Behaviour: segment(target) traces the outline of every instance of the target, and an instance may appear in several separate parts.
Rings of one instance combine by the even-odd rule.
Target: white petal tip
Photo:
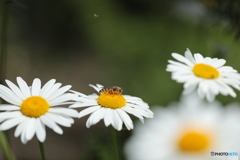
[[[81,118],[85,116],[86,115],[83,115],[79,113],[78,112],[78,116],[76,117]]]

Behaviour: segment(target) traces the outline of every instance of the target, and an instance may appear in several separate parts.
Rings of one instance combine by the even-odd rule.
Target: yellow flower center
[[[21,106],[20,110],[25,116],[34,117],[40,117],[40,116],[45,114],[48,110],[50,106],[49,105],[47,101],[43,98],[38,96],[34,96],[30,97],[24,100]]]
[[[181,135],[181,136],[178,141],[178,147],[181,151],[186,152],[202,152],[209,148],[211,144],[211,136],[210,134],[206,132],[193,130],[190,130]]]
[[[123,96],[122,94],[116,94],[106,93],[102,93],[104,94],[100,94],[97,100],[98,104],[103,107],[108,108],[110,108],[115,109],[120,108],[126,105],[126,100]]]
[[[204,64],[200,63],[201,64],[197,64],[193,67],[193,71],[196,76],[208,79],[213,79],[218,78],[220,74],[218,70],[215,68],[209,65]]]

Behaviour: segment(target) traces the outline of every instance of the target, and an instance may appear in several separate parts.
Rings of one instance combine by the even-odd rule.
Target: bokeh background
[[[5,62],[6,66],[5,77],[15,83],[17,76],[21,76],[30,85],[33,79],[37,77],[44,83],[53,78],[65,85],[72,84],[72,89],[88,94],[96,92],[87,85],[97,83],[107,86],[119,86],[123,88],[123,93],[140,97],[151,106],[158,105],[166,105],[173,101],[178,100],[182,91],[182,86],[171,79],[171,74],[166,72],[167,60],[172,59],[171,52],[184,53],[187,47],[194,53],[200,53],[204,56],[223,58],[227,60],[227,64],[239,70],[240,47],[239,43],[240,31],[240,2],[236,0],[173,0],[169,1],[147,0],[29,0],[7,0],[7,28],[6,32],[7,38],[7,54]],[[72,128],[64,128],[64,135],[59,135],[48,129],[45,143],[46,156],[52,160],[59,159],[80,160],[113,160],[113,151],[111,137],[111,128],[106,128],[101,122],[89,129],[85,128],[86,117],[76,120]],[[19,138],[13,138],[14,128],[7,132],[11,145],[18,160],[24,160],[41,159],[36,138],[24,145],[20,142]],[[118,133],[120,155],[122,160],[124,157],[121,148],[127,138],[131,135],[131,131],[123,130]],[[217,96],[217,99],[224,103],[240,100],[236,98]],[[1,8],[4,0],[1,0]]]

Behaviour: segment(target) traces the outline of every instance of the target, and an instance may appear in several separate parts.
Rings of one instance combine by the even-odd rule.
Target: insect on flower
[[[114,86],[110,87],[104,87],[98,92],[101,94],[121,94],[123,91],[123,89],[117,86]]]
[[[149,108],[148,104],[141,99],[141,98],[128,95],[122,95],[123,89],[117,86],[105,87],[99,84],[94,85],[90,84],[89,86],[95,89],[99,94],[92,94],[88,96],[79,92],[72,91],[80,97],[76,101],[76,103],[71,105],[70,108],[88,107],[79,112],[78,118],[80,118],[90,114],[90,115],[86,123],[86,127],[88,128],[93,125],[97,124],[102,118],[106,127],[111,125],[118,131],[122,130],[123,124],[125,125],[128,130],[134,129],[133,122],[128,114],[131,114],[139,118],[142,123],[144,122],[144,118],[153,118],[153,112]]]

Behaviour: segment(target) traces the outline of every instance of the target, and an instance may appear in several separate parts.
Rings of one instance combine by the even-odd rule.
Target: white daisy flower
[[[185,57],[177,53],[172,53],[172,55],[178,62],[170,60],[167,62],[171,63],[167,65],[167,71],[172,72],[172,79],[176,80],[179,83],[184,83],[184,94],[188,94],[197,88],[198,94],[201,98],[206,97],[208,101],[213,101],[216,95],[220,94],[225,95],[231,95],[232,97],[236,97],[236,93],[234,91],[231,87],[236,88],[234,89],[240,90],[240,75],[236,70],[229,66],[222,66],[227,62],[223,59],[214,58],[206,57],[204,58],[201,54],[197,53],[193,55],[188,48],[185,53]]]
[[[150,119],[146,121],[145,125],[137,125],[132,135],[126,143],[124,148],[126,155],[126,159],[131,160],[226,160],[227,156],[212,156],[210,152],[234,152],[235,158],[240,152],[240,108],[240,104],[232,104],[223,108],[219,102],[208,103],[199,98],[195,93],[182,98],[181,103],[174,103],[167,107],[156,107],[154,110],[154,119]]]
[[[72,87],[69,85],[60,88],[61,83],[54,83],[57,81],[54,79],[49,80],[41,89],[41,81],[37,78],[33,80],[32,86],[29,87],[25,81],[21,77],[17,77],[18,86],[8,80],[5,80],[9,88],[3,85],[0,85],[0,97],[11,104],[0,104],[0,110],[6,112],[0,112],[0,130],[4,131],[17,126],[15,131],[14,136],[17,137],[21,135],[21,140],[23,144],[25,144],[32,139],[35,134],[40,142],[44,142],[46,137],[46,133],[45,126],[50,128],[58,134],[62,134],[63,132],[59,125],[70,127],[74,122],[73,117],[78,117],[78,112],[72,109],[60,107],[54,107],[60,105],[71,104],[73,103],[68,101],[75,99],[77,95],[70,93],[65,93]]]
[[[72,91],[80,96],[76,99],[76,103],[70,106],[70,108],[89,107],[83,110],[79,114],[79,118],[91,114],[86,123],[87,128],[97,123],[102,119],[104,120],[105,126],[111,125],[117,130],[122,130],[123,122],[128,130],[133,129],[133,123],[130,117],[127,113],[129,113],[139,118],[141,122],[144,122],[144,117],[148,118],[152,118],[154,114],[150,110],[148,104],[146,103],[140,98],[127,95],[122,95],[122,89],[119,87],[113,86],[115,87],[104,87],[98,83],[96,86],[92,85],[89,85],[94,88],[101,95],[93,94],[88,96],[78,92]]]

